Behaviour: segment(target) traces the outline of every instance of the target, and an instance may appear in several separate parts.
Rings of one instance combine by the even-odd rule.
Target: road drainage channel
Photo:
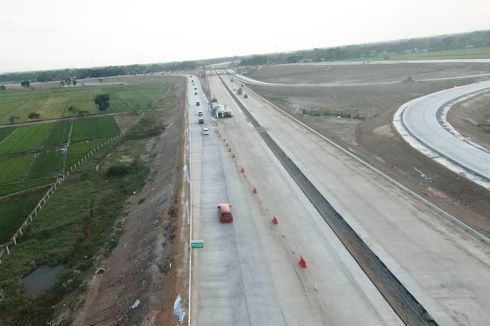
[[[260,134],[262,138],[323,218],[366,274],[404,323],[408,325],[439,325],[426,310],[408,290],[403,285],[379,258],[357,234],[344,219],[331,205],[294,163],[277,144],[240,101],[237,97],[226,84],[221,77],[219,77],[222,82],[234,100]]]

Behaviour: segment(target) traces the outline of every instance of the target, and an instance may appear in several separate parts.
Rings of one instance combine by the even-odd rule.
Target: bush
[[[105,173],[107,177],[119,177],[134,173],[138,171],[138,170],[145,169],[144,165],[140,162],[136,160],[129,164],[114,164],[109,167]]]
[[[116,164],[118,165],[113,165],[108,168],[106,172],[106,176],[111,177],[118,177],[126,175],[131,173],[132,171],[132,166],[130,165]]]
[[[165,131],[165,126],[151,115],[145,115],[138,124],[134,126],[130,129],[126,135],[127,139],[141,139],[155,137],[161,134]]]
[[[41,115],[39,113],[33,112],[29,114],[28,117],[30,119],[39,119]]]

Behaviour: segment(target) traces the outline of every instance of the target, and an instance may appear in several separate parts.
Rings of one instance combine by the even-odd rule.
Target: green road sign
[[[194,249],[200,249],[204,248],[204,240],[192,240],[191,243],[191,248]]]

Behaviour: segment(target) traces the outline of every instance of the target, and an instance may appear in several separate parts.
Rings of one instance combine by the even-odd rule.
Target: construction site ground
[[[453,127],[464,136],[479,144],[488,150],[490,150],[490,93],[485,93],[469,99],[456,105],[449,111],[448,120]]]
[[[411,147],[397,134],[392,125],[393,113],[403,104],[415,98],[441,90],[482,80],[481,78],[473,78],[421,82],[415,81],[396,83],[389,85],[343,86],[339,87],[257,86],[249,86],[255,91],[326,136],[352,151],[375,166],[468,224],[488,236],[490,232],[490,193],[482,188],[437,164]],[[250,74],[249,77],[271,82],[306,83],[323,83],[340,79],[358,82],[375,82],[381,80],[403,80],[409,75],[414,77],[433,78],[486,73],[490,70],[488,64],[444,64],[438,65],[406,64],[373,65],[372,64],[339,66],[333,65],[282,65],[265,67]],[[340,117],[339,113],[348,113],[357,119]]]

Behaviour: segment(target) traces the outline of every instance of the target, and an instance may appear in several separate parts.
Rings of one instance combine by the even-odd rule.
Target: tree
[[[297,55],[292,55],[287,57],[287,62],[290,63],[296,63],[300,61],[301,59],[301,57]]]
[[[23,80],[25,81],[21,81],[21,83],[20,83],[22,87],[27,88],[31,87],[30,86],[30,81],[28,80]]]
[[[4,85],[0,85],[0,91],[4,91],[6,88]]]
[[[72,82],[73,86],[76,86],[77,82],[77,80],[73,79],[72,78]]]
[[[100,111],[105,111],[110,106],[109,102],[110,98],[108,94],[100,94],[95,97],[94,101]]]

